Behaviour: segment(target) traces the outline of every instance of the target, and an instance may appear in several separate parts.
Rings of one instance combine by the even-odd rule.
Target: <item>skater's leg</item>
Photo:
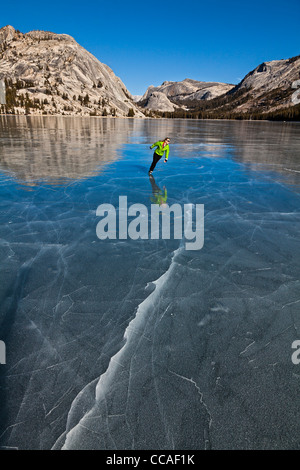
[[[149,172],[152,172],[154,169],[156,165],[161,158],[162,157],[157,154],[155,153],[154,152],[153,159],[151,166],[149,170]]]

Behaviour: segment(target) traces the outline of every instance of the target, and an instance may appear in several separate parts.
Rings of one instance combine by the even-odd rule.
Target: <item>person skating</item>
[[[150,146],[150,150],[157,146],[153,155],[153,160],[148,173],[150,175],[152,174],[155,167],[158,162],[164,154],[165,152],[165,158],[164,163],[167,163],[169,154],[169,147],[170,139],[171,138],[167,137],[163,140],[159,141],[155,143]]]

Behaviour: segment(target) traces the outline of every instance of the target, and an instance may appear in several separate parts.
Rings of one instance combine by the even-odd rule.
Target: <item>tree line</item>
[[[184,101],[174,103],[184,105],[189,109],[178,109],[172,112],[167,112],[155,111],[155,116],[164,118],[199,119],[223,119],[246,120],[267,120],[300,121],[300,105],[291,105],[284,108],[269,111],[270,107],[274,107],[283,103],[287,103],[290,98],[291,90],[278,88],[267,92],[261,95],[253,105],[249,106],[249,110],[243,112],[236,110],[239,106],[246,103],[251,97],[251,88],[240,88],[236,87],[223,95],[213,99],[200,101],[196,100]]]

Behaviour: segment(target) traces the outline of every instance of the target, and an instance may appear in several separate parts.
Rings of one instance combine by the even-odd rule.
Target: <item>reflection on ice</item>
[[[298,390],[299,372],[291,360],[293,341],[299,339],[299,177],[299,124],[155,120],[48,119],[2,117],[0,121],[4,137],[0,145],[1,180],[0,247],[2,264],[0,288],[1,301],[0,338],[6,345],[6,365],[0,365],[0,440],[2,447],[25,449],[283,449],[299,448],[295,437],[299,432]],[[127,196],[129,204],[139,203],[149,207],[153,202],[205,205],[205,242],[201,251],[184,250],[184,240],[99,240],[96,235],[96,207],[104,202],[118,206],[119,196]],[[150,181],[147,173],[152,155],[147,146],[159,136],[174,135],[168,166],[158,167]]]
[[[151,204],[152,203],[157,204],[162,207],[167,206],[167,191],[166,186],[163,186],[163,190],[161,190],[159,186],[156,183],[153,175],[150,175],[149,178],[152,189],[152,197],[150,197]]]
[[[38,116],[28,118],[13,116],[1,116],[0,166],[2,170],[8,170],[18,179],[27,184],[36,185],[42,180],[55,184],[65,184],[66,180],[84,178],[94,175],[100,171],[102,166],[118,159],[117,150],[126,142],[128,129],[124,119],[88,119],[80,118],[76,120],[61,117],[49,118]]]

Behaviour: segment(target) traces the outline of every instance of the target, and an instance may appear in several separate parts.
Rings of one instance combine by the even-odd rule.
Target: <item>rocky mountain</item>
[[[167,111],[172,112],[177,109],[180,109],[180,107],[168,99],[168,98],[163,92],[159,91],[150,91],[147,97],[138,102],[138,104],[148,110],[163,111]]]
[[[143,95],[132,95],[134,101],[137,102],[141,100],[142,96]]]
[[[260,111],[263,113],[279,110],[293,105],[292,98],[295,92],[295,83],[300,77],[300,55],[289,59],[275,60],[263,63],[247,74],[244,78],[231,92],[232,97],[243,95],[243,102],[235,107],[235,112],[251,112]]]
[[[289,59],[276,60],[262,63],[246,75],[242,81],[236,86],[230,85],[200,82],[187,79],[181,82],[165,82],[159,87],[149,87],[139,104],[144,107],[160,112],[167,118],[170,111],[174,117],[184,117],[189,113],[189,117],[204,118],[243,118],[247,119],[268,118],[296,119],[300,112],[300,65],[300,55]],[[193,91],[192,86],[199,89]]]
[[[144,117],[144,115],[134,102],[132,96],[121,81],[108,66],[104,64],[82,47],[70,35],[41,31],[32,31],[24,34],[10,26],[6,26],[0,29],[0,80],[5,83],[6,93],[6,108],[2,107],[2,111],[11,112],[18,114],[55,114],[78,115],[110,115],[123,117],[127,116]]]
[[[227,84],[216,82],[206,82],[189,79],[185,79],[179,82],[166,81],[162,83],[162,85],[157,87],[149,86],[145,93],[138,103],[142,107],[150,110],[169,111],[173,111],[180,108],[187,109],[187,102],[192,101],[209,100],[224,94],[234,88],[234,85]]]
[[[293,119],[300,106],[300,97],[298,92],[300,84],[300,55],[289,59],[275,60],[263,63],[247,74],[238,85],[199,81],[188,79],[178,82],[165,81],[158,87],[150,86],[142,97],[132,96],[123,83],[108,66],[102,63],[82,47],[70,35],[41,31],[32,31],[24,34],[10,26],[6,26],[0,29],[0,112],[17,114],[82,115],[116,116],[123,117],[129,116],[142,117],[156,111],[158,115],[182,117],[189,113],[190,117],[207,118],[252,118],[267,116],[271,113]]]

